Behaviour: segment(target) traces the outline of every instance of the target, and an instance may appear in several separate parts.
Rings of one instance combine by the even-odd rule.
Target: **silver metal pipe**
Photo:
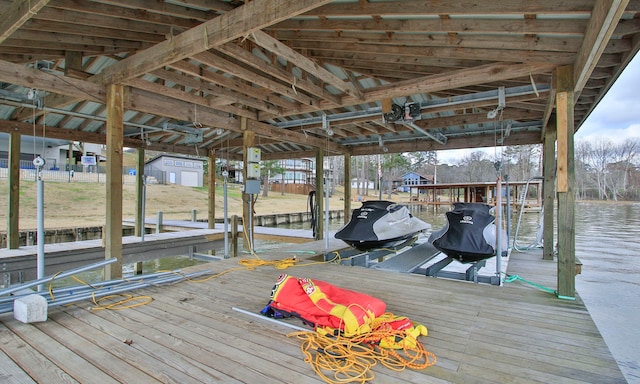
[[[411,122],[406,122],[405,125],[426,136],[433,140],[442,145],[446,144],[447,139],[444,135],[442,139],[437,137],[426,130],[416,125],[415,123]]]
[[[229,244],[229,237],[228,239],[229,231],[228,208],[228,186],[227,182],[228,176],[224,176],[223,189],[223,198],[224,220],[224,258],[227,259],[231,257],[229,253],[230,249]],[[215,223],[214,226],[215,228]]]
[[[141,206],[141,223],[139,223],[141,230],[141,242],[144,242],[145,238],[146,226],[146,218],[145,220],[146,212],[146,175],[142,175],[138,177],[143,177],[142,187]]]
[[[429,113],[429,109],[445,105],[452,106],[473,101],[483,101],[500,100],[499,90],[493,90],[464,95],[434,99],[420,102],[420,107],[423,113]],[[530,85],[507,88],[503,91],[506,97],[514,97],[548,92],[551,88],[549,84],[537,84],[536,87]],[[326,117],[327,122],[341,121],[361,117],[371,117],[382,113],[382,107],[373,107],[365,110],[335,114],[330,115]],[[286,128],[297,127],[322,123],[323,117],[319,116],[313,117],[273,123],[273,125],[279,128]]]
[[[236,307],[232,307],[232,310],[248,315],[262,319],[262,320],[277,324],[286,327],[305,332],[310,332],[314,330],[306,328],[301,327],[271,318],[247,311]]]
[[[66,295],[70,295],[82,293],[85,291],[90,291],[116,285],[136,282],[144,280],[150,280],[170,275],[175,275],[176,273],[180,273],[180,269],[168,272],[160,272],[143,275],[135,275],[130,278],[126,278],[113,280],[103,281],[93,283],[93,286],[87,285],[79,285],[68,287],[64,287],[52,290],[51,294],[55,296]],[[17,298],[27,296],[35,292],[29,292],[23,294],[13,295],[0,298],[0,303],[11,302]],[[40,292],[37,292],[43,296],[48,296],[49,294],[48,290],[44,290]]]
[[[85,296],[87,297],[72,297],[60,300],[56,300],[49,305],[52,307],[69,304],[86,299],[97,298],[129,291],[137,289],[146,288],[151,286],[165,284],[200,276],[210,273],[210,271],[203,271],[185,275],[170,274],[173,276],[169,276],[152,281],[128,284],[118,287],[108,288],[97,290]]]
[[[496,276],[498,280],[498,286],[502,285],[501,284],[501,271],[502,249],[502,203],[501,178],[502,177],[498,176],[496,189],[497,193],[496,204],[497,202],[496,213]]]
[[[57,108],[53,108],[45,106],[37,109],[44,111],[50,112],[56,114],[66,115],[71,116],[93,120],[106,122],[106,117],[91,115]],[[162,131],[162,127],[155,127],[147,125],[125,121],[122,123],[126,126],[129,126],[139,128],[153,132],[157,132]],[[21,102],[14,102],[3,100],[4,103],[27,108],[37,108],[38,106],[31,103]],[[125,136],[136,136],[141,134],[139,133],[132,134],[125,134]]]
[[[82,272],[102,267],[117,261],[117,259],[113,258],[107,260],[74,269],[54,275],[35,280],[30,282],[9,287],[0,291],[0,296],[7,295],[14,292],[41,284],[49,281],[66,277]]]
[[[324,238],[325,253],[326,255],[329,251],[329,196],[329,188],[330,190],[329,182],[327,178],[325,178],[325,213],[324,217],[325,221],[324,230],[325,231]]]
[[[186,274],[178,274],[170,272],[164,273],[164,277],[159,277],[158,279],[151,281],[132,283],[128,283],[118,287],[110,287],[98,289],[88,292],[52,301],[44,295],[47,300],[49,307],[53,307],[63,305],[74,303],[80,301],[112,295],[136,289],[175,282],[186,279],[197,277],[211,273],[211,271],[209,270],[208,270]],[[0,305],[0,313],[5,313],[13,311],[13,303]]]
[[[44,255],[45,233],[44,228],[44,182],[41,177],[41,167],[37,167],[38,178],[37,183],[37,263],[36,268],[37,278],[41,279],[44,275],[45,268]],[[38,291],[43,289],[42,285],[38,285]]]

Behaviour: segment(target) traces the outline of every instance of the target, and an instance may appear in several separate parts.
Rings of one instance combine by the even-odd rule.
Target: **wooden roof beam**
[[[481,48],[466,48],[462,50],[456,47],[422,47],[417,44],[409,46],[392,46],[385,44],[352,43],[296,41],[292,43],[294,48],[318,51],[325,50],[333,53],[338,52],[346,52],[350,55],[357,54],[375,55],[384,49],[385,53],[399,56],[423,59],[442,58],[448,60],[452,59],[463,60],[475,60],[489,62],[494,61],[513,62],[515,57],[520,62],[552,62],[557,65],[572,63],[575,54],[567,52],[533,51],[522,49],[513,49],[509,50]]]
[[[40,10],[50,1],[48,0],[42,0],[20,1],[16,0],[6,9],[4,10],[0,19],[0,43],[4,42],[9,37]]]
[[[495,64],[490,64],[477,67],[455,71],[445,74],[433,75],[382,86],[369,90],[365,92],[366,101],[378,101],[385,98],[404,97],[411,95],[422,93],[431,93],[456,88],[498,81],[502,81],[551,71],[554,67],[554,64],[546,63],[514,64],[499,63]],[[350,103],[356,104],[357,100],[351,100]]]
[[[258,85],[274,93],[285,96],[307,106],[316,112],[319,101],[315,98],[294,90],[293,88],[265,76],[261,76],[243,67],[221,57],[210,52],[203,52],[193,56],[194,59],[204,64],[218,69],[222,71],[244,80],[251,84]],[[295,113],[300,110],[297,106],[290,112]]]
[[[597,1],[595,5],[588,23],[582,45],[576,56],[576,59],[573,65],[574,71],[573,75],[574,91],[579,92],[582,90],[601,57],[605,49],[607,44],[628,4],[630,0],[605,0],[601,1]]]
[[[273,77],[291,84],[295,84],[296,88],[304,91],[310,94],[331,102],[338,106],[341,101],[339,96],[331,94],[322,87],[312,82],[308,79],[294,79],[294,75],[291,72],[269,63],[259,58],[247,50],[234,44],[231,43],[216,47],[216,50],[224,54]]]
[[[560,2],[549,0],[502,2],[475,2],[467,0],[449,0],[445,2],[438,0],[404,0],[401,4],[390,2],[367,2],[369,1],[331,3],[308,12],[308,16],[336,17],[341,16],[357,16],[365,14],[380,16],[407,16],[424,15],[439,16],[443,14],[468,15],[481,15],[492,14],[496,15],[532,13],[539,14],[550,14],[567,13],[573,15],[582,15],[589,14],[592,2],[588,0],[579,0]]]
[[[335,87],[342,92],[349,94],[362,100],[364,96],[360,90],[352,83],[346,82],[312,60],[302,55],[271,36],[261,31],[257,31],[250,34],[250,39],[260,46],[269,51],[274,53],[303,70],[314,75],[323,81]]]
[[[501,23],[494,20],[470,19],[410,19],[406,20],[390,19],[385,19],[378,21],[371,19],[345,20],[346,19],[315,20],[307,18],[303,20],[299,19],[289,19],[266,29],[275,31],[282,30],[306,31],[325,30],[381,32],[398,31],[405,33],[416,33],[420,32],[425,34],[438,33],[494,34],[498,36],[543,34],[570,37],[582,37],[587,20],[574,19],[569,23],[560,22],[556,19],[506,19]],[[397,3],[393,2],[395,8],[400,8]]]
[[[278,115],[282,114],[283,110],[289,110],[298,108],[298,105],[294,102],[283,99],[285,98],[272,97],[271,90],[253,87],[252,85],[224,75],[222,72],[215,72],[201,66],[192,64],[185,61],[179,61],[168,66],[172,69],[192,76],[216,87],[216,94],[230,98],[234,98],[236,103],[244,104],[246,106],[253,107],[259,110],[269,110],[267,103],[272,105],[278,109],[271,112]],[[261,100],[256,103],[253,99]],[[258,103],[263,105],[256,105]]]
[[[384,145],[390,153],[417,152],[458,149],[492,147],[496,145],[495,140],[493,135],[476,136],[470,135],[466,136],[453,138],[448,138],[446,145],[439,144],[438,142],[431,140],[415,140],[408,142],[386,142]],[[531,144],[540,144],[540,134],[537,130],[530,132],[524,132],[504,138],[503,145],[507,146]],[[361,145],[351,146],[351,156],[355,156],[373,154],[380,154],[384,153],[383,148],[376,144]]]
[[[52,74],[17,64],[4,61],[0,61],[0,81],[31,88],[36,87],[39,89],[80,99],[104,103],[106,96],[105,88],[101,85],[90,82],[69,77],[61,78]]]
[[[244,36],[255,31],[330,2],[330,0],[254,0],[225,14],[208,21],[125,59],[105,69],[103,80],[104,84],[119,83],[132,78],[137,77],[166,65]]]
[[[173,4],[163,1],[135,0],[101,0],[98,2],[125,8],[128,8],[134,10],[140,10],[144,12],[149,12],[166,15],[173,17],[180,18],[195,19],[201,21],[205,21],[210,19],[216,14],[209,11],[204,11]],[[210,0],[209,2],[213,4]]]
[[[104,103],[106,99],[106,92],[104,87],[95,83],[67,77],[64,81],[57,76],[20,65],[7,62],[0,61],[0,80],[25,87],[31,87],[37,84],[39,89],[81,99]],[[137,88],[131,88],[125,101],[125,108],[133,110],[180,120],[192,120],[195,112],[193,103],[167,97],[163,95]],[[308,137],[304,134],[274,127],[257,121],[249,120],[249,126],[257,135],[310,146],[326,148],[332,152],[343,153],[348,150],[337,143],[327,143],[320,138]],[[234,131],[241,132],[239,121],[225,113],[203,106],[197,110],[199,122],[210,127],[218,127]]]

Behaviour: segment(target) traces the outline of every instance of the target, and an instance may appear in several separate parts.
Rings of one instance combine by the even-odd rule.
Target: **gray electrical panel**
[[[245,184],[245,193],[250,194],[259,194],[261,189],[261,184],[260,180],[256,180],[248,179]]]

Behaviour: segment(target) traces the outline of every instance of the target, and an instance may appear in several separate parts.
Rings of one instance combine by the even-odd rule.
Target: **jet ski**
[[[336,238],[361,251],[366,251],[379,248],[396,246],[415,238],[422,232],[430,228],[429,224],[411,215],[407,207],[390,201],[378,200],[364,201],[361,207],[353,211],[350,221],[335,234]]]
[[[471,263],[490,258],[496,255],[496,237],[497,233],[494,216],[490,212],[491,206],[481,203],[454,203],[454,209],[446,213],[447,222],[443,228],[431,234],[428,241],[436,248],[451,258],[463,263]],[[503,230],[501,240],[502,250],[506,251],[508,246],[506,234]]]

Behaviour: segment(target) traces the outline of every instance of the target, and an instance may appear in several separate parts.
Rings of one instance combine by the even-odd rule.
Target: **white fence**
[[[45,169],[41,171],[41,176],[43,181],[72,182],[97,183],[105,183],[107,180],[104,167],[95,166],[85,167],[81,165],[72,165],[70,170],[60,170],[56,168],[47,169],[45,164]],[[20,180],[29,180],[36,181],[38,177],[36,170],[32,162],[28,161],[20,161]],[[128,168],[122,171],[122,182],[126,184],[136,182],[135,172],[131,172]],[[0,179],[9,179],[9,171],[6,159],[0,159]]]

